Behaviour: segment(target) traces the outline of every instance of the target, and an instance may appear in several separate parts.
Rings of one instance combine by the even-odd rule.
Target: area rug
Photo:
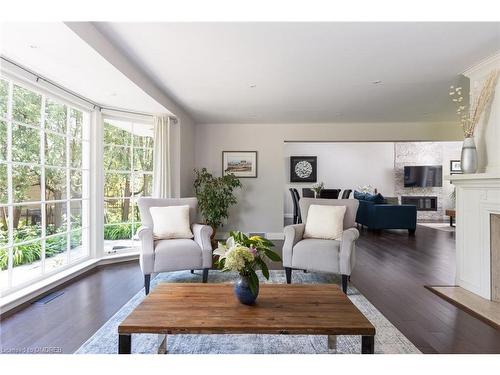
[[[168,335],[168,354],[309,354],[330,352],[327,346],[327,336],[312,335],[202,335],[194,334]],[[350,285],[348,291],[348,296],[353,303],[371,322],[376,327],[375,346],[375,353],[399,354],[415,354],[420,352],[406,337],[383,316],[357,289]],[[75,352],[79,354],[112,354],[117,353],[118,338],[117,327],[145,297],[143,290],[138,293],[128,302],[87,341]],[[133,334],[132,339],[132,353],[156,353],[158,345],[158,335],[148,334]],[[180,271],[160,274],[152,281],[152,290],[157,283],[169,282],[201,282],[201,274],[192,274],[188,271]],[[296,270],[293,275],[292,283],[339,283],[339,279],[334,275],[318,273],[304,273]],[[361,341],[360,336],[338,336],[336,353],[343,353],[347,354],[360,353]],[[238,278],[236,274],[210,270],[209,283],[220,283],[233,282]],[[285,276],[284,271],[271,271],[270,279],[266,280],[260,275],[262,283],[285,283]]]
[[[449,223],[435,222],[434,223],[430,222],[428,223],[419,223],[416,225],[424,226],[429,228],[438,230],[446,232],[455,232],[455,227],[450,226]]]

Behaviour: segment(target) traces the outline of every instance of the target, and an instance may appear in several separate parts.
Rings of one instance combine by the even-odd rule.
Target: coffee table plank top
[[[327,284],[313,285],[307,284],[261,284],[256,306],[247,306],[239,303],[233,293],[233,284],[209,284],[195,283],[175,284],[165,283],[158,285],[130,315],[118,327],[119,334],[142,333],[153,333],[176,334],[184,333],[199,334],[231,333],[236,334],[310,334],[333,335],[375,335],[375,328],[351,302],[338,286]]]

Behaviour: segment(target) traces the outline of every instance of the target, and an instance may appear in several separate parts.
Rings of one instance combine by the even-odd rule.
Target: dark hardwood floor
[[[390,321],[424,353],[500,353],[500,332],[450,304],[426,289],[423,285],[453,285],[455,261],[454,246],[454,234],[419,226],[415,237],[409,237],[406,231],[386,231],[378,235],[362,229],[357,248],[357,261],[351,281]],[[50,347],[56,352],[72,353],[84,342],[136,293],[142,288],[142,276],[137,262],[129,262],[102,267],[64,287],[64,294],[46,305],[32,305],[0,321],[0,350],[5,352],[14,349]],[[279,251],[283,241],[274,241]],[[280,264],[273,264],[271,268],[281,268]]]
[[[415,236],[408,236],[406,231],[386,231],[379,235],[363,230],[357,246],[357,262],[351,280],[360,292],[377,308],[409,339],[424,353],[500,353],[500,332],[449,303],[426,289],[424,285],[455,285],[455,262],[454,233],[441,231],[419,225]]]
[[[63,288],[64,294],[44,305],[32,304],[20,311],[0,321],[0,353],[21,352],[27,348],[34,350],[47,350],[51,352],[73,353],[125,304],[134,295],[143,287],[143,276],[137,261],[104,266],[95,269],[88,274]]]

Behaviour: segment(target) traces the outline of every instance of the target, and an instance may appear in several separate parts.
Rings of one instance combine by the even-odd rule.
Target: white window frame
[[[95,253],[90,243],[91,223],[92,202],[90,187],[92,172],[91,167],[90,152],[92,144],[92,136],[95,125],[92,119],[92,110],[88,107],[82,106],[81,102],[73,100],[71,96],[63,96],[58,92],[52,92],[32,83],[25,77],[3,70],[0,75],[2,79],[9,82],[9,89],[7,118],[0,117],[7,125],[7,160],[1,163],[7,165],[7,181],[12,181],[14,165],[40,168],[40,201],[14,202],[12,184],[8,184],[8,203],[1,206],[8,206],[9,233],[8,244],[1,247],[8,250],[8,286],[0,292],[2,296],[9,295],[37,282],[48,278],[95,257]],[[17,285],[13,286],[13,252],[15,247],[40,241],[42,247],[41,256],[41,270],[39,275]],[[41,214],[41,235],[37,239],[18,242],[14,243],[13,232],[14,206],[33,205],[40,206]],[[38,163],[12,161],[12,132],[14,125],[19,125],[39,131],[40,138],[39,159]],[[41,96],[40,119],[38,126],[21,123],[14,120],[12,115],[13,103],[13,89],[14,85],[27,89]],[[45,239],[66,235],[66,260],[65,264],[49,272],[45,272]],[[73,138],[71,134],[70,115],[72,108],[83,112],[81,141],[82,147],[82,164],[80,168],[73,168],[71,162],[70,143]],[[45,188],[45,169],[51,167],[61,169],[66,172],[66,198],[59,200],[47,200]],[[64,137],[66,146],[65,155],[66,159],[64,166],[51,166],[45,164],[45,133],[55,134]],[[45,121],[46,97],[66,106],[66,134],[60,133],[45,128]],[[65,201],[67,219],[65,232],[50,235],[46,235],[46,205]],[[82,246],[87,246],[86,255],[72,262],[71,253],[71,233],[82,230]],[[82,227],[71,230],[71,202],[82,202],[82,217],[87,216],[87,223],[82,223]],[[82,175],[82,197],[71,199],[71,171],[80,171]],[[87,176],[87,187],[83,184],[85,172]],[[86,139],[83,127],[88,126]]]

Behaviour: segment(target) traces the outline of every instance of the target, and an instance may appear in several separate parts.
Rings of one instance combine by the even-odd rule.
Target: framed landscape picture
[[[317,156],[290,156],[290,182],[317,182]]]
[[[460,174],[462,173],[461,166],[461,161],[459,160],[450,160],[450,174]]]
[[[222,151],[222,170],[224,175],[228,174],[232,174],[239,178],[257,178],[257,151]]]

